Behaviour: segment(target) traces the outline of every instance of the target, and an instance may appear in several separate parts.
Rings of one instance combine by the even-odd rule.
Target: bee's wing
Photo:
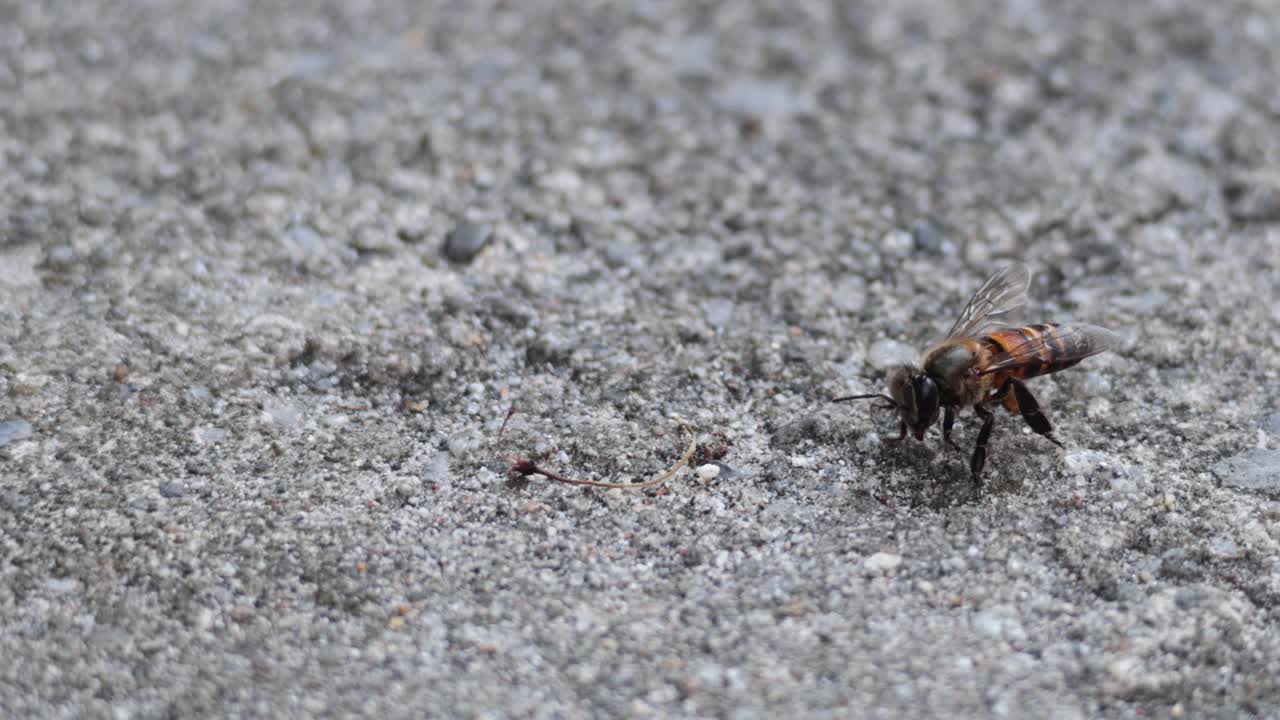
[[[994,355],[989,362],[982,367],[980,374],[988,374],[1007,369],[1020,367],[1031,363],[1044,364],[1040,349],[1047,346],[1051,351],[1052,363],[1077,362],[1088,357],[1101,353],[1115,346],[1118,342],[1118,335],[1104,328],[1083,324],[1053,326],[1033,338],[1028,338],[1012,346],[1005,352]]]
[[[1024,305],[1026,301],[1026,295],[1030,282],[1030,272],[1023,264],[1015,263],[991,275],[970,299],[946,337],[948,339],[975,335],[981,329],[990,323],[997,317]]]

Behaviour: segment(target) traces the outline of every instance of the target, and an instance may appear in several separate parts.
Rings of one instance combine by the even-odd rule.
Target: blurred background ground
[[[0,6],[0,662],[0,713],[6,717],[386,716],[1280,717],[1280,704],[1280,378],[1280,23],[1270,2],[657,2],[10,3]],[[985,274],[1014,259],[1035,269],[1029,320],[1086,320],[1120,332],[1120,348],[1032,386],[1067,446],[1061,451],[999,414],[983,497],[971,493],[963,455],[930,443],[886,448],[891,418],[828,398],[880,388],[886,366],[938,336]],[[508,458],[519,453],[574,476],[637,481],[668,467],[689,442],[682,424],[696,429],[699,460],[719,457],[720,476],[703,483],[686,470],[659,490],[629,493],[506,480]],[[956,431],[967,450],[977,429],[967,413]],[[518,408],[498,446],[494,438],[510,405]]]

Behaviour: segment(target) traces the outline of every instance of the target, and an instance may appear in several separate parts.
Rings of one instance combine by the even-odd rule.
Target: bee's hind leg
[[[1011,378],[1007,383],[1012,386],[1013,396],[1016,401],[1017,409],[1033,431],[1049,440],[1059,447],[1064,447],[1053,435],[1052,425],[1042,411],[1036,399],[1022,382]]]

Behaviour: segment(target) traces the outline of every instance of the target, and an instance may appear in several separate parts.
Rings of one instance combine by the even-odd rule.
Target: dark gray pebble
[[[1252,448],[1219,463],[1212,468],[1213,473],[1221,480],[1223,486],[1246,490],[1276,494],[1280,494],[1280,449],[1264,448]]]
[[[1280,412],[1274,412],[1264,418],[1261,423],[1261,427],[1267,434],[1275,436],[1280,436]]]
[[[912,228],[912,238],[915,251],[927,254],[938,254],[942,252],[946,236],[946,232],[933,221],[927,218],[923,218],[916,221]]]
[[[446,258],[451,262],[459,264],[469,264],[489,242],[491,235],[491,229],[489,225],[464,221],[458,224],[449,234],[444,245],[443,251]]]
[[[176,498],[184,496],[187,492],[187,488],[182,483],[174,482],[164,482],[160,484],[158,489],[161,496],[167,498]]]

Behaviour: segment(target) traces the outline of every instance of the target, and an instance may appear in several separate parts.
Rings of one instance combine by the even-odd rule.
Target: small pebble
[[[892,255],[904,256],[910,252],[914,245],[915,241],[912,235],[902,230],[895,229],[888,232],[881,238],[881,248],[886,252]]]
[[[226,439],[228,434],[226,430],[221,428],[210,426],[194,429],[193,434],[198,442],[205,444],[213,444],[221,442]]]
[[[1230,537],[1225,535],[1218,535],[1209,540],[1207,548],[1211,557],[1218,560],[1236,560],[1244,557],[1245,552],[1243,548]]]
[[[736,114],[754,117],[781,117],[806,111],[811,105],[809,99],[796,93],[788,84],[763,79],[746,78],[729,82],[715,97],[715,102],[722,109]]]
[[[604,260],[611,268],[619,268],[627,265],[635,253],[627,243],[619,242],[613,242],[605,246],[604,251]]]
[[[862,310],[866,304],[866,291],[865,282],[857,276],[849,276],[838,281],[832,289],[831,301],[835,308],[843,312],[854,313]]]
[[[187,492],[186,488],[183,484],[176,482],[164,482],[160,484],[158,489],[161,496],[167,498],[176,498],[184,496]]]
[[[448,452],[438,451],[427,463],[424,474],[424,479],[428,482],[442,484],[446,483],[450,480],[451,474],[451,467],[450,456]]]
[[[984,635],[995,637],[1000,636],[1002,629],[1002,624],[999,617],[988,611],[984,611],[977,613],[973,619],[973,625],[976,630]]]
[[[708,463],[700,466],[695,471],[697,476],[703,483],[707,483],[719,476],[721,469],[718,465]]]
[[[1105,375],[1101,373],[1091,371],[1084,374],[1081,381],[1081,390],[1087,396],[1101,396],[1110,393],[1112,385],[1109,378]]]
[[[48,384],[50,380],[49,376],[40,374],[19,373],[13,377],[10,386],[10,392],[15,395],[20,396],[31,396],[37,394]]]
[[[0,491],[0,510],[5,510],[16,514],[25,511],[32,504],[29,498],[20,493],[11,491]]]
[[[1253,448],[1214,465],[1211,472],[1221,480],[1223,486],[1244,490],[1280,494],[1280,449],[1268,448]]]
[[[291,241],[308,254],[320,254],[325,250],[326,241],[316,230],[305,224],[290,225],[286,232]]]
[[[1280,219],[1280,186],[1266,182],[1251,182],[1233,185],[1228,188],[1228,210],[1233,219],[1254,222],[1274,222]]]
[[[719,472],[716,478],[722,481],[734,478],[738,473],[737,469],[726,463],[719,461],[711,461],[709,464],[719,468]]]
[[[582,190],[583,181],[580,175],[572,170],[562,169],[552,171],[543,175],[538,178],[539,187],[559,192],[567,196],[575,195]]]
[[[457,224],[446,239],[443,250],[445,257],[451,262],[458,264],[470,264],[489,242],[491,234],[491,229],[489,225],[464,221]]]
[[[864,560],[862,567],[864,574],[871,575],[885,574],[895,569],[901,565],[903,558],[899,555],[882,552],[877,552]]]
[[[702,307],[705,319],[710,326],[717,329],[721,329],[728,326],[733,316],[735,309],[735,304],[730,300],[722,298],[711,298],[704,302]]]
[[[869,350],[867,359],[874,368],[884,370],[897,366],[916,363],[919,354],[916,349],[904,343],[889,339],[882,339],[875,342]]]
[[[280,402],[268,402],[264,407],[264,411],[266,418],[276,425],[285,428],[293,428],[301,422],[302,415],[299,409],[289,404]]]
[[[0,447],[3,447],[14,442],[25,440],[31,437],[34,432],[30,423],[24,420],[18,419],[0,421]]]
[[[46,252],[45,263],[50,269],[57,270],[64,270],[68,269],[73,265],[75,258],[75,253],[73,248],[68,245],[59,245],[51,248]]]
[[[1274,436],[1280,436],[1280,412],[1276,412],[1269,415],[1262,420],[1261,425],[1262,430],[1268,434]]]
[[[930,219],[922,218],[915,222],[912,228],[912,239],[915,251],[926,254],[938,254],[942,252],[946,238],[944,231]]]
[[[1075,475],[1088,476],[1101,464],[1105,463],[1108,459],[1107,455],[1101,452],[1092,450],[1068,451],[1063,457],[1063,463],[1068,471]]]
[[[395,250],[396,240],[394,233],[383,227],[372,225],[363,225],[358,227],[349,240],[349,244],[356,249],[363,252],[389,252]]]
[[[982,634],[993,637],[998,637],[1013,641],[1019,640],[1025,637],[1025,631],[1015,608],[1007,605],[1000,605],[977,612],[972,620],[974,629]]]

